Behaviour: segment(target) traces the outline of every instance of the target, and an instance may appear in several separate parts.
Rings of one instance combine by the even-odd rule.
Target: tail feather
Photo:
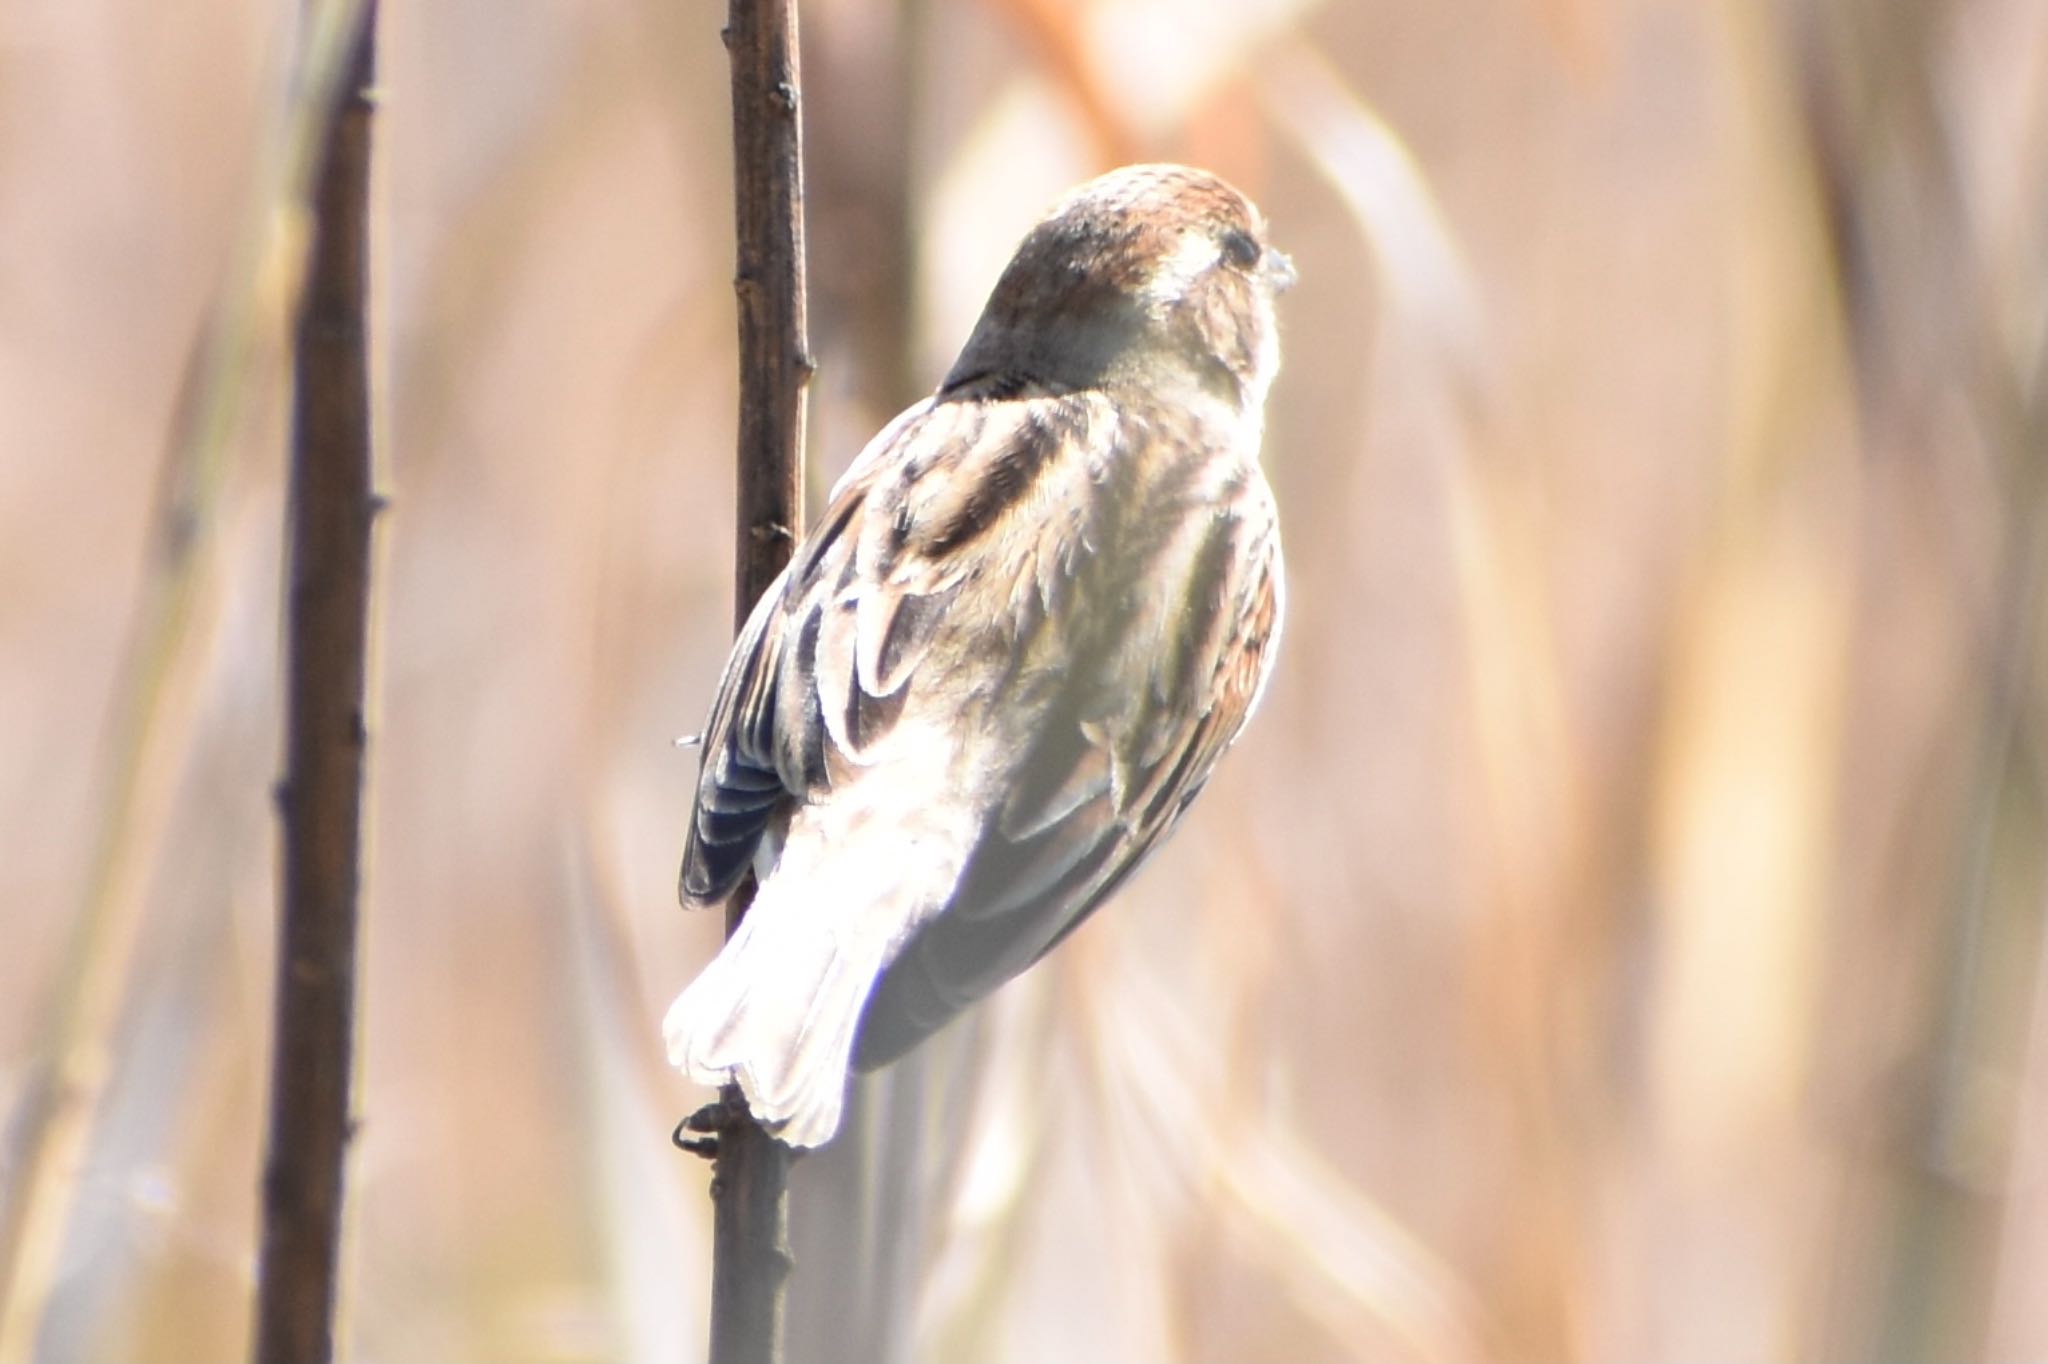
[[[955,892],[975,819],[966,804],[922,806],[909,815],[890,810],[885,821],[899,836],[885,841],[863,835],[878,819],[861,801],[841,800],[800,810],[748,913],[718,955],[676,999],[663,1022],[669,1061],[705,1086],[739,1083],[755,1117],[791,1146],[812,1148],[830,1139],[840,1122],[857,1034],[876,983],[912,936]]]
[[[830,933],[775,932],[758,904],[715,960],[674,1002],[663,1023],[670,1061],[697,1082],[714,1087],[737,1081],[755,1117],[788,1144],[801,1148],[822,1144],[836,1131],[842,1111],[850,1057],[862,1009],[881,963],[851,960]]]
[[[755,1117],[792,1147],[817,1147],[835,1134],[841,1117],[851,1059],[863,1011],[876,982],[921,914],[907,908],[900,884],[881,897],[851,897],[843,885],[819,891],[809,878],[774,876],[765,885],[734,936],[670,1007],[663,1024],[669,1061],[699,1083],[714,1087],[737,1081]]]

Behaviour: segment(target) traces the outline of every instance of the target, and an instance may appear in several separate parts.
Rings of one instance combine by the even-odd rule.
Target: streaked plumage
[[[867,447],[835,489],[826,514],[752,614],[735,646],[705,731],[703,768],[681,872],[685,903],[718,903],[754,865],[761,888],[736,936],[673,1005],[664,1024],[671,1061],[706,1085],[738,1078],[756,1115],[793,1146],[819,1145],[837,1129],[848,1068],[885,1065],[1044,953],[1102,901],[1177,822],[1245,721],[1269,673],[1281,614],[1281,571],[1274,505],[1257,461],[1264,398],[1277,364],[1271,297],[1293,277],[1248,201],[1214,176],[1178,166],[1136,166],[1074,190],[1020,245],[954,368],[934,397],[904,412]]]

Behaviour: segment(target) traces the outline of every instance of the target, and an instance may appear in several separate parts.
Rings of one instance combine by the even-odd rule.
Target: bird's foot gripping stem
[[[680,1121],[672,1133],[672,1142],[678,1148],[708,1160],[715,1160],[719,1153],[719,1137],[743,1119],[746,1113],[742,1107],[723,1096],[704,1105]]]

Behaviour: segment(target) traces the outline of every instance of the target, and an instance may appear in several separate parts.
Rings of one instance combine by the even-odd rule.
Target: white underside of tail
[[[814,1147],[827,1141],[839,1127],[860,1015],[879,977],[918,925],[948,898],[960,872],[959,842],[929,828],[879,842],[820,810],[810,822],[800,815],[776,863],[734,936],[670,1007],[663,1024],[669,1060],[693,1080],[709,1087],[738,1082],[755,1117],[791,1147]]]

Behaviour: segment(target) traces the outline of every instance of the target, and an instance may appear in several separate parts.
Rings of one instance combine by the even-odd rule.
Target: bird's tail
[[[903,864],[861,891],[858,880],[804,876],[789,864],[806,850],[786,847],[781,864],[765,883],[732,939],[668,1009],[663,1028],[669,1060],[696,1082],[714,1087],[737,1081],[755,1118],[791,1147],[814,1147],[830,1139],[841,1120],[852,1052],[864,1008],[881,974],[936,900],[906,885]]]

